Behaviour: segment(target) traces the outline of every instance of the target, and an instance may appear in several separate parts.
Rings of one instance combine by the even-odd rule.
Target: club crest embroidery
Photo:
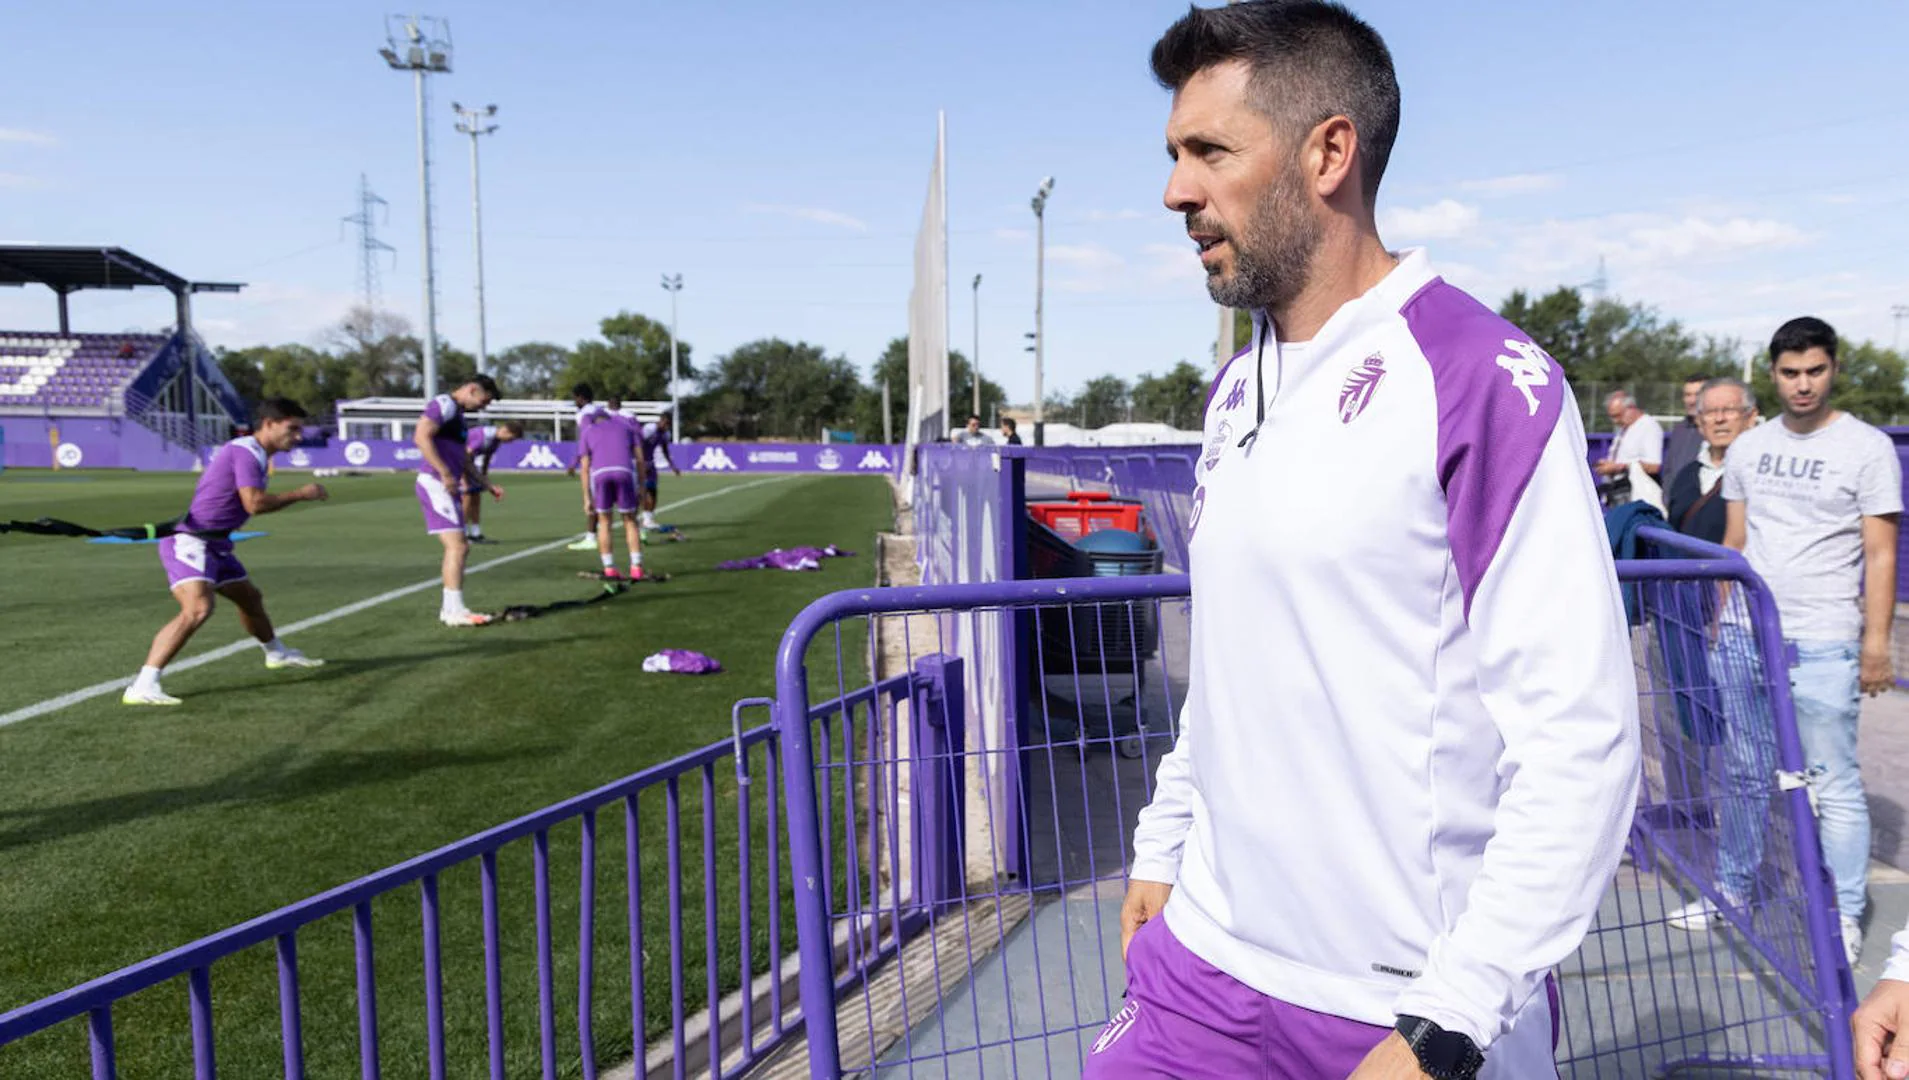
[[[1347,376],[1339,395],[1339,414],[1342,424],[1348,424],[1358,417],[1368,405],[1385,375],[1382,356],[1376,353],[1366,359]]]

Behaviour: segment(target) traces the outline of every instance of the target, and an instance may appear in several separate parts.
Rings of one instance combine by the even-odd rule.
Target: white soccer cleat
[[[325,661],[321,659],[308,657],[297,649],[288,649],[280,653],[267,653],[265,657],[265,666],[269,669],[298,668],[316,668],[324,665]]]
[[[157,688],[143,690],[129,687],[122,696],[122,704],[136,706],[180,706],[183,700],[166,694]]]
[[[442,612],[439,619],[444,625],[452,627],[474,627],[487,625],[495,619],[490,615],[466,610],[461,612]]]
[[[566,546],[566,550],[577,551],[596,550],[598,546],[597,538],[593,535],[586,535]]]

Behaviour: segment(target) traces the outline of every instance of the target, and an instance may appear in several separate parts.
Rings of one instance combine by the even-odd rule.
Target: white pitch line
[[[83,688],[0,715],[0,728],[63,709],[96,697],[122,690],[133,682],[132,678],[124,677]],[[441,577],[434,578],[396,589],[278,628],[281,636],[297,633],[441,585]],[[197,668],[258,647],[258,642],[248,637],[171,664],[165,670],[169,674]],[[576,535],[506,555],[466,568],[467,576],[524,558],[552,551],[574,542]],[[786,475],[726,487],[680,500],[667,506],[659,506],[657,512],[673,511],[699,501],[791,479]]]

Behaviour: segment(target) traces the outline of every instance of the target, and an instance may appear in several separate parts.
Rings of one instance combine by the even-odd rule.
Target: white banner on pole
[[[945,135],[945,113],[938,114],[937,143],[926,203],[914,250],[913,284],[909,304],[909,425],[906,435],[908,446],[947,439],[953,424],[949,404],[948,353],[949,313]]]

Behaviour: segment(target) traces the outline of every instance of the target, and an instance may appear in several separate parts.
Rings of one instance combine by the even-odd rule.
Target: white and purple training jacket
[[[1545,974],[1576,949],[1619,862],[1640,776],[1637,701],[1627,627],[1574,402],[1560,368],[1521,331],[1435,275],[1423,251],[1414,250],[1375,288],[1339,309],[1309,343],[1279,343],[1262,313],[1252,346],[1222,369],[1207,406],[1191,526],[1192,674],[1177,745],[1159,764],[1157,792],[1136,826],[1133,877],[1176,885],[1164,914],[1176,937],[1203,959],[1264,994],[1320,1012],[1387,1026],[1400,1014],[1423,1016],[1488,1048],[1530,1009],[1543,1009]]]

